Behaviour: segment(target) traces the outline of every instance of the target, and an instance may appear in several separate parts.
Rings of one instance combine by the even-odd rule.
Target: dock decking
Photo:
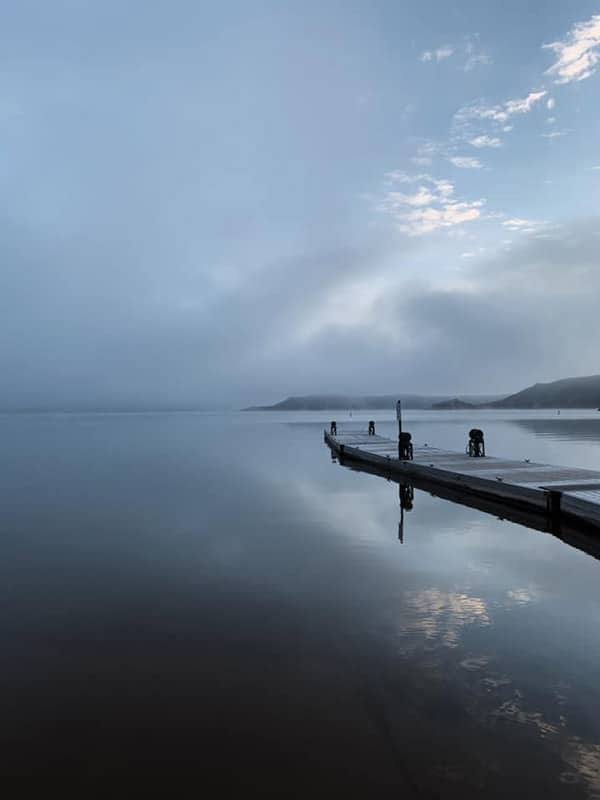
[[[426,481],[456,491],[543,514],[556,519],[564,517],[600,528],[600,471],[548,465],[526,461],[509,460],[487,456],[477,458],[428,446],[414,446],[414,460],[406,461],[398,459],[398,443],[392,439],[359,431],[341,432],[333,436],[325,430],[325,442],[342,460],[370,466],[400,482],[410,483],[411,479]]]

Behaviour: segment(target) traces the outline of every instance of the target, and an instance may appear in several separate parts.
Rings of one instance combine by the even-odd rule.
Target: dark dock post
[[[401,432],[399,440],[399,459],[405,461],[413,461],[413,447],[411,439],[411,434],[407,432]]]
[[[485,457],[485,447],[483,430],[474,428],[469,431],[469,440],[467,450],[469,457]]]
[[[401,400],[398,400],[396,409],[398,424],[398,459],[405,461],[413,459],[413,446],[411,440],[412,439],[411,434],[402,430],[402,411]]]
[[[398,458],[401,459],[401,451],[402,429],[402,409],[401,400],[399,399],[396,406],[396,412],[398,424]]]

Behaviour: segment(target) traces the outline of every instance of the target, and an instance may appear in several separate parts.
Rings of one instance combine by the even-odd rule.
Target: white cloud
[[[419,56],[419,60],[424,63],[433,62],[439,63],[453,56],[461,57],[465,57],[464,69],[467,73],[477,66],[493,63],[491,57],[481,49],[478,34],[471,34],[466,36],[463,41],[456,44],[446,44],[434,49],[426,50]]]
[[[600,165],[596,165],[598,166],[594,166],[593,165],[592,170],[600,170]]]
[[[377,208],[392,217],[401,231],[411,236],[423,235],[442,229],[448,229],[479,218],[484,201],[480,200],[467,202],[454,199],[455,188],[451,181],[444,179],[437,179],[427,175],[410,176],[400,171],[395,171],[386,174],[386,183],[419,184],[413,194],[388,189]]]
[[[418,166],[430,166],[432,162],[431,158],[427,156],[416,156],[411,159],[412,163]]]
[[[426,206],[436,200],[435,195],[424,186],[420,186],[414,194],[407,194],[399,192],[389,192],[387,196],[390,207],[396,207],[404,205],[413,206]]]
[[[546,120],[548,124],[553,124],[556,122],[556,118],[554,117],[550,117]]]
[[[456,156],[449,158],[449,161],[455,166],[459,168],[470,169],[477,169],[482,167],[482,163],[479,159],[472,157],[468,157]]]
[[[585,79],[589,77],[595,72],[597,63],[600,58],[598,50],[600,46],[600,15],[596,14],[587,21],[575,24],[568,33],[565,40],[544,45],[543,48],[553,50],[557,57],[556,62],[547,70],[545,74],[554,75],[556,84],[564,84]]]
[[[434,50],[427,50],[422,53],[419,60],[424,63],[430,62],[434,60],[438,63],[450,57],[454,54],[454,48],[449,45],[444,45]]]
[[[502,143],[500,139],[496,137],[492,137],[487,135],[480,135],[470,140],[470,144],[478,148],[486,148],[484,147],[496,148],[501,147]]]
[[[552,97],[550,97],[547,101],[546,105],[548,110],[550,110],[554,109],[555,105],[555,99]]]
[[[529,112],[537,102],[547,95],[547,91],[543,90],[538,92],[530,92],[525,98],[511,99],[501,105],[491,106],[486,106],[482,104],[471,105],[460,109],[455,116],[458,120],[475,119],[488,119],[496,122],[503,123],[507,122],[512,116]]]
[[[435,51],[436,60],[439,62],[448,58],[453,55],[454,51],[452,47],[446,45],[439,48]]]
[[[509,230],[516,232],[533,233],[538,231],[539,229],[547,224],[546,222],[522,218],[513,217],[503,221],[502,225]]]
[[[538,92],[530,92],[525,98],[521,99],[510,100],[505,103],[506,111],[510,117],[514,114],[528,113],[535,104],[542,98],[547,95],[547,91],[543,90]]]
[[[396,216],[400,224],[400,230],[410,235],[421,235],[434,232],[439,229],[447,228],[477,219],[482,213],[478,210],[483,204],[482,200],[471,202],[459,202],[449,203],[439,208],[429,207]]]
[[[566,132],[556,131],[552,131],[554,132],[540,134],[542,135],[542,137],[549,139],[553,139],[561,137],[566,134]]]
[[[466,118],[470,118],[489,119],[498,122],[505,122],[509,119],[509,115],[504,108],[504,106],[495,106],[473,105],[475,106],[470,106],[465,109],[461,109],[458,113]]]
[[[441,197],[445,199],[449,198],[454,192],[454,185],[450,181],[446,180],[433,180],[434,184]]]

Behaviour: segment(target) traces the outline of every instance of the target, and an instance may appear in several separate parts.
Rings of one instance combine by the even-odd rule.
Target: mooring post
[[[482,430],[473,428],[469,432],[469,441],[467,447],[467,452],[470,457],[485,457],[485,450],[484,435]]]
[[[401,400],[397,401],[396,411],[398,423],[398,459],[404,461],[413,459],[413,446],[411,442],[411,434],[402,430],[402,411]]]
[[[400,435],[399,442],[399,459],[405,461],[409,460],[413,460],[413,446],[411,440],[411,434],[403,431]]]

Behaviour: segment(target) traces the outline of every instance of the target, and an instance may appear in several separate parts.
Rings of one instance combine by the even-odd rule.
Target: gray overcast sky
[[[241,405],[310,392],[503,392],[541,380],[598,372],[600,150],[600,16],[596,2],[537,0],[485,4],[468,0],[269,2],[24,0],[0,5],[0,360],[3,407]]]

